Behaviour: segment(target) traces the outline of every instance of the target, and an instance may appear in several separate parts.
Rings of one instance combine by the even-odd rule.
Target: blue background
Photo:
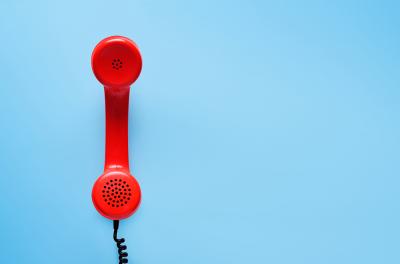
[[[116,249],[112,237],[112,223],[99,215],[92,206],[90,194],[93,183],[102,172],[104,156],[104,99],[102,88],[91,72],[90,57],[94,45],[106,36],[120,34],[134,39],[141,49],[144,62],[142,74],[133,87],[130,108],[130,154],[132,171],[142,185],[143,203],[137,214],[121,223],[121,234],[126,237],[131,263],[211,264],[262,263],[334,263],[400,263],[399,193],[400,155],[400,88],[400,5],[398,1],[210,1],[0,1],[0,32],[0,100],[0,194],[0,263],[117,263]]]

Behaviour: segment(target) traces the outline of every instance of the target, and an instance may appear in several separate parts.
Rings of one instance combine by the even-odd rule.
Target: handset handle
[[[105,158],[104,171],[106,171],[114,169],[125,170],[129,172],[129,161],[128,138],[128,120],[129,102],[130,86],[125,87],[104,87],[105,95],[106,128],[105,147]]]

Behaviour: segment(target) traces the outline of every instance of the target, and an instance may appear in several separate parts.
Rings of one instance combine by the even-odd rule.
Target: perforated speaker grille
[[[114,69],[118,70],[122,69],[123,65],[123,63],[119,58],[115,58],[112,63],[113,70]]]

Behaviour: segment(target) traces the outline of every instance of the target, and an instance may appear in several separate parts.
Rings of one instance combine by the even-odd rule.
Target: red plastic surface
[[[105,217],[114,220],[120,220],[129,217],[136,211],[139,206],[141,198],[141,192],[139,184],[131,174],[129,168],[128,139],[128,117],[130,85],[137,79],[140,74],[142,66],[142,59],[138,48],[134,42],[127,38],[119,36],[113,36],[102,40],[95,48],[92,55],[92,69],[97,79],[104,85],[105,97],[106,121],[106,133],[105,160],[104,173],[98,178],[93,187],[92,194],[92,200],[97,211]]]

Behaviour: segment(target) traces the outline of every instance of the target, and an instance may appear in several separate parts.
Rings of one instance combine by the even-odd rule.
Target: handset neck
[[[115,169],[129,171],[128,135],[128,122],[129,98],[130,86],[126,87],[104,87],[105,95],[106,128],[105,157],[105,162],[104,171]]]

